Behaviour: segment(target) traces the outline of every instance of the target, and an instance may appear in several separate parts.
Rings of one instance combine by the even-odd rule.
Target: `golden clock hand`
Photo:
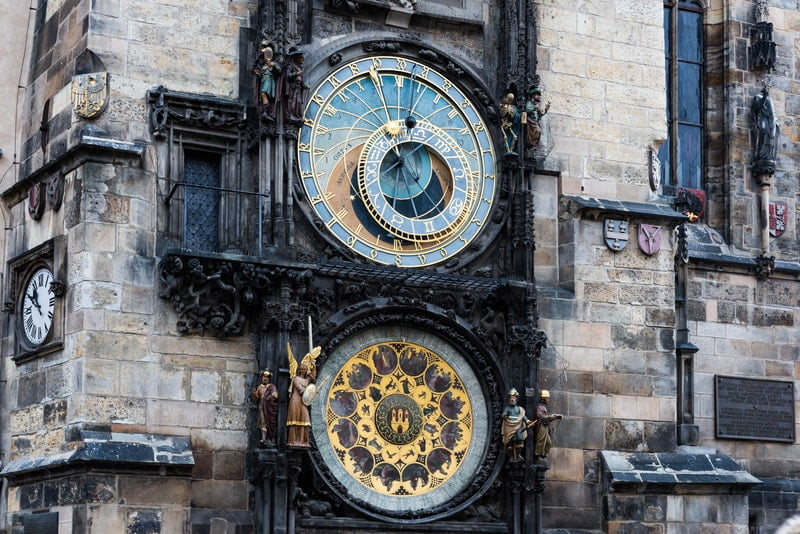
[[[387,104],[381,87],[382,87],[380,79],[374,66],[372,66],[369,71],[369,76],[381,101],[385,111],[386,115],[386,123],[393,121],[389,112],[389,108]]]

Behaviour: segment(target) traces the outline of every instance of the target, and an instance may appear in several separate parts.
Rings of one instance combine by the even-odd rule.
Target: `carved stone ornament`
[[[769,203],[769,233],[771,237],[778,237],[784,233],[788,222],[788,217],[789,211],[787,202],[773,201]]]
[[[64,191],[64,180],[63,176],[60,172],[56,172],[46,181],[46,193],[47,205],[54,211],[58,211],[60,208],[62,203]]]
[[[359,9],[359,4],[357,0],[328,0],[328,6],[334,10],[341,11],[351,14],[356,14]]]
[[[649,183],[651,191],[656,192],[661,184],[661,164],[659,159],[657,150],[652,147],[648,149],[649,171]]]
[[[547,347],[547,336],[544,331],[525,325],[512,327],[508,345],[514,345],[523,347],[524,352],[529,355],[538,355],[542,349]]]
[[[30,187],[28,194],[28,212],[32,219],[37,221],[41,219],[43,215],[45,206],[46,184],[43,182],[39,182]]]
[[[775,267],[775,256],[768,256],[764,254],[756,258],[757,264],[754,269],[756,275],[759,279],[764,280],[768,279],[774,271]]]
[[[749,51],[751,69],[755,71],[771,71],[775,64],[776,60],[776,44],[773,40],[772,34],[773,30],[773,24],[769,22],[757,22],[751,29],[751,44]]]
[[[186,127],[200,127],[210,129],[234,130],[245,127],[246,121],[246,112],[244,104],[210,96],[202,96],[172,91],[160,85],[158,88],[148,91],[148,101],[150,108],[150,124],[151,130],[156,138],[162,139],[166,137],[169,123]]]
[[[160,264],[160,275],[162,286],[159,292],[159,297],[170,301],[172,307],[179,315],[177,330],[182,333],[210,333],[219,337],[242,334],[245,323],[245,315],[241,312],[248,306],[253,307],[264,299],[271,286],[273,273],[269,269],[249,264],[236,264],[237,270],[231,262],[167,255]]]
[[[638,244],[640,249],[645,255],[650,256],[657,253],[661,248],[661,239],[662,235],[660,226],[648,224],[640,224],[638,232]]]
[[[629,239],[629,222],[621,220],[606,219],[604,222],[604,239],[607,246],[610,250],[617,252],[624,249]]]
[[[96,73],[81,74],[74,76],[72,80],[71,95],[71,100],[74,112],[79,116],[85,119],[93,119],[99,116],[106,109],[109,98],[109,76],[107,72],[94,72]]]

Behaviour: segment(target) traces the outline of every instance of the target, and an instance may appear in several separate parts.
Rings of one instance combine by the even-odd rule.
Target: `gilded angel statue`
[[[316,361],[321,351],[321,347],[315,347],[302,358],[299,367],[290,345],[287,342],[287,349],[290,379],[287,423],[288,429],[287,446],[309,448],[309,429],[311,425],[308,407],[311,405],[316,394],[316,387],[315,382],[317,369]]]

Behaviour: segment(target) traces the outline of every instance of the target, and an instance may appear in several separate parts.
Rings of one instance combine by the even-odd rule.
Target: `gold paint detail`
[[[107,72],[97,72],[73,76],[71,90],[71,102],[75,113],[79,116],[85,119],[93,119],[97,117],[106,109],[109,98],[108,81],[109,77]]]
[[[341,465],[351,477],[370,490],[393,497],[415,497],[433,491],[455,475],[467,454],[472,437],[473,425],[472,405],[459,375],[440,355],[420,345],[404,341],[390,341],[369,346],[350,357],[335,376],[326,401],[325,413],[328,438]]]

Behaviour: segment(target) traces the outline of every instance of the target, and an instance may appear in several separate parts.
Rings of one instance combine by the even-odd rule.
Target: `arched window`
[[[697,2],[682,0],[664,1],[664,37],[665,41],[668,138],[659,151],[662,176],[666,184],[697,189],[703,189],[704,114],[702,92],[704,51],[703,44],[703,7]]]

